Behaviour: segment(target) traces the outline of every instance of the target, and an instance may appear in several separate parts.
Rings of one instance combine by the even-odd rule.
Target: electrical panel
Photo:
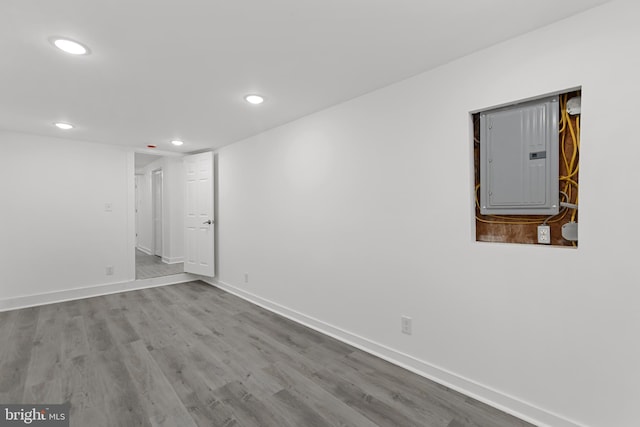
[[[480,213],[487,215],[553,215],[559,213],[559,135],[559,107],[558,96],[547,98],[482,112],[480,116]]]

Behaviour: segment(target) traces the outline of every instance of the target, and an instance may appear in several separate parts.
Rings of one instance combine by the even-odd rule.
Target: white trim
[[[145,247],[141,246],[137,246],[137,249],[146,254],[147,255],[152,255],[152,254],[151,250]]]
[[[165,188],[164,181],[164,175],[163,164],[161,166],[151,171],[151,210],[152,234],[152,249],[151,254],[162,257],[165,250],[165,214],[164,210],[165,206],[164,195]],[[160,229],[160,239],[158,237],[156,226],[156,222],[159,215]],[[159,198],[157,194],[157,175],[159,175],[160,187]],[[158,252],[158,240],[160,240],[160,250]],[[158,211],[157,207],[158,197],[160,206]]]
[[[187,282],[197,280],[196,276],[186,273],[182,273],[174,275],[154,278],[97,285],[39,294],[0,299],[0,312],[48,304],[68,301],[99,296],[154,287]]]
[[[206,278],[200,278],[203,282],[221,289],[275,313],[369,353],[408,370],[466,395],[500,410],[541,427],[583,427],[581,424],[489,387],[430,363],[353,333],[279,304],[227,283]]]
[[[133,152],[127,152],[127,159],[127,213],[127,263],[125,268],[127,273],[126,278],[135,279],[136,270],[135,259],[135,248],[137,241],[136,235],[137,231],[136,222],[136,182],[137,180],[135,176],[135,156]]]
[[[165,257],[163,256],[161,261],[167,264],[175,264],[184,262],[184,257],[173,257],[175,258]]]

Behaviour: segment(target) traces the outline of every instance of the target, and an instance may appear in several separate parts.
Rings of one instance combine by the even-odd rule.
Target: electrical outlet
[[[412,333],[412,318],[411,318],[407,316],[401,316],[401,332],[404,334],[411,335]]]
[[[538,239],[538,243],[541,244],[551,244],[551,237],[550,226],[546,225],[540,225],[537,229]]]
[[[112,266],[107,266],[105,269],[106,276],[107,275],[113,275],[114,273],[114,267]]]
[[[244,275],[244,283],[247,284],[249,283],[249,273],[245,272]]]

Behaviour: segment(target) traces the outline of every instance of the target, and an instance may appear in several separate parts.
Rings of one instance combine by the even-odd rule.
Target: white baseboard
[[[137,249],[148,255],[153,255],[153,251],[152,253],[151,249],[141,246],[137,246],[136,249]]]
[[[578,423],[499,391],[417,358],[363,337],[281,305],[224,282],[203,278],[199,279],[203,281],[296,322],[348,344],[459,392],[540,427],[585,427]]]
[[[148,288],[192,281],[199,279],[192,275],[187,273],[181,273],[175,275],[153,278],[97,285],[88,287],[77,288],[58,291],[40,294],[0,299],[0,312],[42,305],[62,302],[111,294]]]
[[[174,258],[166,257],[162,257],[162,262],[166,263],[167,264],[175,264],[184,262],[184,257],[172,257]]]

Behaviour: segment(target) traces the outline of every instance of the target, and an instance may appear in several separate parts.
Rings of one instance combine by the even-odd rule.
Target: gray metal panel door
[[[558,212],[558,102],[557,97],[554,97],[481,113],[481,195],[481,214],[554,214]]]

